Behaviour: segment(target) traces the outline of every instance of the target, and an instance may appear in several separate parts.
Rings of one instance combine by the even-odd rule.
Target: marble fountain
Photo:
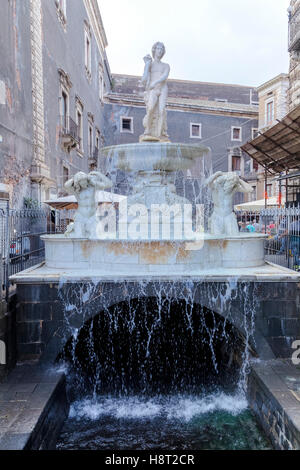
[[[166,107],[168,90],[167,83],[170,67],[160,61],[165,51],[163,43],[155,43],[152,50],[153,60],[150,55],[144,57],[145,67],[141,82],[145,87],[146,116],[143,121],[145,131],[137,143],[102,148],[101,171],[93,171],[88,174],[79,172],[65,184],[65,189],[78,200],[78,208],[74,221],[69,225],[65,234],[42,236],[45,243],[45,261],[43,265],[26,271],[21,276],[47,279],[63,277],[82,278],[132,277],[171,276],[244,276],[258,271],[261,275],[278,272],[264,262],[264,234],[240,233],[233,209],[233,197],[236,192],[250,192],[252,188],[234,173],[208,173],[209,147],[171,142],[167,133],[167,116]],[[177,172],[191,169],[196,165],[202,175],[200,185],[210,190],[213,207],[208,223],[205,219],[207,208],[204,203],[196,205],[196,222],[192,218],[195,214],[191,201],[176,194],[175,181]],[[124,171],[131,183],[132,191],[116,210],[113,206],[107,213],[100,213],[96,201],[97,191],[113,187],[112,181],[108,176],[116,170]]]

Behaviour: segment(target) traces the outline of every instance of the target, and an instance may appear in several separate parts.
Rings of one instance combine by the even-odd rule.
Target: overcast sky
[[[164,41],[167,51],[163,60],[171,65],[170,78],[258,86],[282,72],[288,73],[288,58],[287,48],[288,25],[287,10],[290,0],[98,0],[108,42],[107,54],[112,72],[136,75],[141,75],[143,71],[143,57],[151,51],[152,44],[157,41]]]

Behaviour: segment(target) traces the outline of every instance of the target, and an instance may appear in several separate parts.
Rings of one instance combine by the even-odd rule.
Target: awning
[[[266,169],[270,173],[274,174],[294,169],[300,169],[300,104],[279,122],[275,125],[251,141],[241,146],[241,149]]]
[[[53,208],[60,209],[77,209],[77,203],[76,199],[74,195],[69,195],[69,196],[57,198],[58,199],[48,200],[44,202]],[[99,204],[104,203],[118,203],[127,198],[126,196],[108,192],[104,191],[98,191],[98,196],[97,194]]]
[[[243,210],[248,211],[260,211],[260,210],[265,208],[265,199],[260,199],[262,200],[251,201],[244,203],[235,205],[234,208],[235,211]],[[271,207],[278,206],[278,198],[276,197],[269,197],[267,200],[267,207]],[[281,202],[282,206],[285,202],[285,200],[286,199],[282,198]]]

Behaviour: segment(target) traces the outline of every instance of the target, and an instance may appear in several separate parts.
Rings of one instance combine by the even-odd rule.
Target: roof
[[[294,169],[300,169],[300,104],[279,122],[275,125],[254,139],[245,144],[240,148],[261,165],[271,174],[275,174]]]
[[[257,105],[231,103],[227,102],[210,101],[206,100],[181,98],[175,98],[168,95],[167,106],[168,109],[182,109],[195,112],[199,112],[206,111],[204,112],[225,113],[236,114],[246,116],[253,119],[258,119],[258,109]],[[145,103],[143,93],[134,95],[117,93],[108,93],[106,96],[106,102],[117,103],[139,107],[145,107]]]
[[[231,103],[248,105],[258,103],[258,95],[254,86],[249,86],[229,84],[183,80],[172,79],[168,78],[168,97],[209,101],[224,100]],[[120,94],[136,95],[144,91],[144,88],[139,84],[141,76],[129,75],[113,74],[114,85],[113,90],[115,93]]]
[[[257,91],[259,92],[265,89],[266,88],[268,88],[273,85],[284,80],[288,80],[289,79],[289,75],[285,73],[282,73],[278,75],[269,80],[256,88]]]
[[[234,206],[234,210],[238,211],[241,210],[247,210],[249,211],[254,210],[252,211],[257,210],[257,211],[265,208],[265,203],[266,203],[265,199],[261,199],[259,200],[251,201],[244,203],[238,204]],[[267,200],[267,207],[279,206],[278,205],[278,201],[277,197],[269,197]],[[284,204],[285,200],[283,197],[281,203]]]

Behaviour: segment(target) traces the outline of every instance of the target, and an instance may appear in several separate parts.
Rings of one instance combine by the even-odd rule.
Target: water
[[[175,450],[229,449],[271,449],[269,444],[248,407],[244,392],[254,328],[255,296],[251,286],[232,281],[224,285],[200,285],[192,282],[159,284],[150,298],[147,294],[148,284],[141,282],[134,298],[130,294],[130,284],[123,283],[125,301],[111,306],[103,306],[97,315],[91,316],[89,311],[96,308],[103,293],[95,282],[74,291],[73,287],[66,284],[61,286],[61,296],[65,304],[65,321],[68,340],[61,358],[67,365],[68,392],[71,403],[70,413],[57,444],[57,449],[140,450],[156,449]],[[244,335],[234,326],[232,305],[236,298],[244,299],[240,304],[243,314],[240,318],[240,327]],[[208,308],[195,302],[196,294],[203,299],[209,299]],[[227,315],[222,317],[213,310],[216,304]]]
[[[242,394],[236,395],[231,395],[220,392],[201,397],[190,395],[178,395],[150,398],[138,396],[116,398],[107,396],[76,401],[72,404],[69,417],[63,429],[56,449],[65,450],[152,450],[156,449],[165,450],[220,450],[224,449],[241,450],[266,450],[271,448],[247,406],[247,402]]]

